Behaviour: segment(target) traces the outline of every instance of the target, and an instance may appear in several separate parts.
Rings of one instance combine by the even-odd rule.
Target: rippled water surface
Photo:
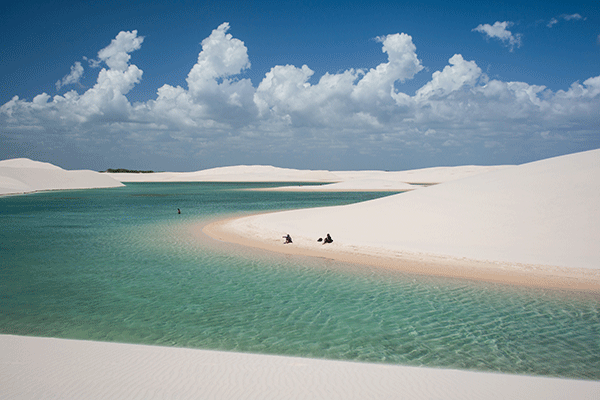
[[[199,227],[212,219],[266,210],[345,204],[383,196],[375,193],[285,193],[239,190],[268,184],[234,184],[211,183],[153,184],[128,184],[126,188],[55,192],[0,198],[0,333],[98,340],[350,360],[595,379],[600,379],[600,299],[594,296],[377,271],[368,267],[339,263],[330,260],[278,255],[213,241],[202,234]]]

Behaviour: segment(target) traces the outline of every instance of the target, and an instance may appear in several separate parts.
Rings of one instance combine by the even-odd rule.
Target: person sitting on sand
[[[334,242],[333,241],[333,240],[328,232],[327,234],[324,240],[323,239],[323,244],[330,243]]]
[[[286,242],[285,240],[284,244],[288,244],[292,243],[292,239],[290,235],[288,233],[287,235],[282,237],[286,239]]]

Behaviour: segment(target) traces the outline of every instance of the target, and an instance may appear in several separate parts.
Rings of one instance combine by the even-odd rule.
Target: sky
[[[123,1],[27,1],[2,3],[0,13],[0,159],[25,157],[71,169],[123,168],[162,171],[192,171],[228,165],[271,165],[288,168],[342,170],[402,170],[438,166],[520,164],[560,155],[600,148],[600,9],[596,1],[519,1],[479,2],[354,0],[340,1]]]

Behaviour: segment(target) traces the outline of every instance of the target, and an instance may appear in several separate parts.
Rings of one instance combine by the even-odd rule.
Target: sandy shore
[[[316,256],[416,273],[534,286],[600,292],[600,246],[596,244],[600,230],[600,149],[516,166],[497,169],[386,197],[351,205],[287,211],[256,215],[214,223],[204,228],[204,232],[215,239],[284,253]],[[324,246],[316,239],[330,232],[335,242]],[[293,244],[283,245],[282,235],[292,235]]]
[[[0,335],[0,399],[72,398],[87,399],[146,399],[150,398],[209,399],[405,399],[444,399],[449,400],[490,399],[564,399],[593,400],[600,392],[600,382],[465,371],[336,361],[177,348],[71,340]]]
[[[583,268],[563,268],[554,266],[484,261],[465,258],[405,251],[395,251],[378,248],[344,246],[336,243],[325,245],[315,241],[294,241],[293,245],[283,245],[283,238],[273,237],[269,240],[260,239],[253,233],[240,233],[237,224],[244,226],[248,217],[219,220],[198,228],[212,239],[284,254],[327,258],[348,263],[364,265],[380,269],[416,274],[472,280],[532,287],[560,289],[600,294],[600,271]]]

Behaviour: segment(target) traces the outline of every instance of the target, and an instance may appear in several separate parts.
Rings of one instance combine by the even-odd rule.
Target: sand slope
[[[294,239],[294,246],[310,248],[319,245],[314,241],[329,232],[336,241],[329,248],[333,251],[341,251],[390,255],[405,251],[493,261],[594,269],[600,269],[600,247],[597,243],[600,236],[600,150],[594,150],[511,167],[503,168],[367,202],[345,206],[283,212],[253,216],[229,222],[224,228],[244,236],[262,240],[280,240],[281,234],[290,233]]]
[[[68,171],[52,164],[35,161],[23,158],[0,161],[0,195],[29,193],[38,191],[76,189],[104,188],[124,186],[120,182],[110,177],[91,170],[82,170]]]
[[[541,399],[596,399],[600,389],[600,382],[425,368],[334,361],[175,348],[0,335],[0,399],[76,398],[81,399],[138,399],[161,398],[202,399],[441,399],[453,400],[486,399]]]

